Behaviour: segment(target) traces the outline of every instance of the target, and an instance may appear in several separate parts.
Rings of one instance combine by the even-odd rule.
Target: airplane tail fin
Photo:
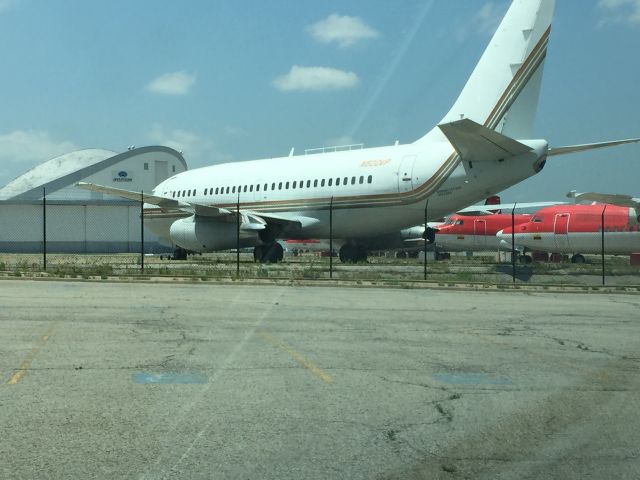
[[[556,0],[514,0],[451,110],[445,116],[439,124],[449,123],[465,118],[502,133],[507,136],[521,139],[532,138],[533,123],[536,111],[554,8]],[[434,129],[416,142],[437,138],[441,133]]]

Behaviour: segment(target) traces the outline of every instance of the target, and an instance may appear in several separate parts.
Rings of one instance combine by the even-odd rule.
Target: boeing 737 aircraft
[[[424,222],[426,201],[429,219],[437,219],[507,188],[541,171],[549,156],[638,141],[637,139],[561,148],[549,148],[547,140],[532,139],[532,127],[539,93],[555,0],[514,0],[458,98],[439,124],[411,144],[229,163],[190,170],[176,175],[159,184],[149,196],[145,195],[145,226],[185,250],[203,252],[236,248],[238,222],[240,247],[255,247],[254,256],[264,261],[277,261],[282,258],[282,248],[277,239],[329,238],[331,228],[333,237],[347,240],[340,249],[341,257],[355,261],[367,259],[367,239],[395,232]],[[85,183],[78,186],[95,191],[140,200],[141,193]]]

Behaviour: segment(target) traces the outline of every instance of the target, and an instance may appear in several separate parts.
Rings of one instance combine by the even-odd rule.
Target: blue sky
[[[392,2],[379,0],[271,1],[192,0],[181,2],[166,0],[0,0],[0,106],[0,186],[55,155],[82,148],[104,148],[122,152],[130,145],[164,144],[182,150],[190,168],[216,163],[286,155],[293,146],[300,153],[304,149],[344,143],[361,143],[371,146],[411,142],[435,125],[451,106],[510,2],[502,0],[407,0]],[[556,9],[535,131],[554,146],[640,136],[640,56],[640,0],[557,0]],[[571,189],[640,195],[640,145],[550,159],[544,172],[503,193],[504,201],[560,200]]]

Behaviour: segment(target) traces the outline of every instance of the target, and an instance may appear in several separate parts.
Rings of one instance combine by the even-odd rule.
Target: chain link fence
[[[529,244],[513,235],[512,244],[496,251],[446,252],[421,244],[407,250],[370,252],[366,262],[346,264],[322,251],[311,251],[298,248],[285,252],[284,262],[275,264],[255,263],[252,249],[192,255],[182,261],[172,259],[173,247],[163,246],[154,235],[144,229],[142,205],[136,202],[92,203],[50,203],[44,199],[40,203],[0,202],[0,272],[12,275],[35,273],[72,277],[105,277],[113,275],[141,275],[171,278],[190,277],[201,279],[229,278],[320,279],[397,282],[426,280],[443,285],[454,283],[475,283],[489,285],[524,284],[594,286],[603,284],[613,286],[640,286],[640,232],[630,219],[622,219],[613,211],[609,217],[604,208],[601,228],[574,233],[563,224],[554,232],[540,233],[539,238],[547,240],[557,247],[545,250]]]

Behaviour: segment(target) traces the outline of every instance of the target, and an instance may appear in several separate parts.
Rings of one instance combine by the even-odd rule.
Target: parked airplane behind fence
[[[515,226],[515,245],[536,251],[573,254],[570,261],[582,264],[585,260],[583,254],[598,254],[602,252],[603,228],[604,226],[604,252],[608,254],[632,254],[640,252],[640,201],[627,196],[588,193],[574,196],[579,200],[594,200],[624,203],[624,205],[615,205],[611,203],[604,203],[588,205],[559,205],[542,208],[528,221]],[[510,249],[512,232],[511,225],[498,233],[497,237]]]
[[[335,238],[346,239],[340,250],[341,257],[353,261],[366,260],[367,246],[361,239],[390,234],[424,222],[427,206],[429,219],[437,219],[507,188],[541,171],[549,156],[638,141],[639,139],[549,149],[547,140],[531,138],[554,7],[554,0],[514,0],[458,98],[439,124],[411,144],[221,164],[187,171],[176,175],[158,185],[149,196],[145,195],[145,226],[178,246],[179,257],[187,250],[201,252],[253,246],[255,257],[267,262],[282,259],[282,247],[277,239],[328,238],[331,228]],[[141,193],[84,183],[78,185],[94,191],[141,200]]]

